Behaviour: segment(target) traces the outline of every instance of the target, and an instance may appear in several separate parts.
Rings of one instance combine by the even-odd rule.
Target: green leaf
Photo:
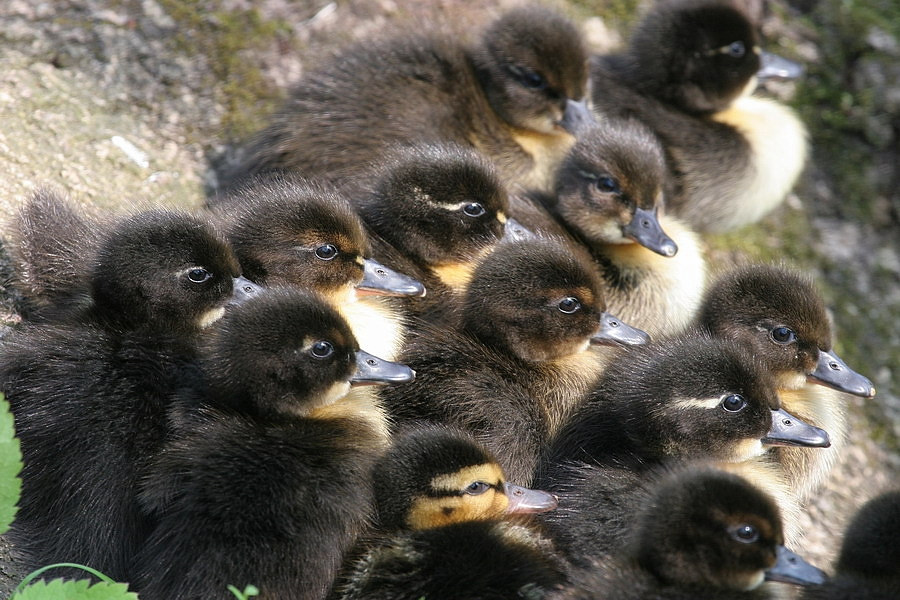
[[[248,600],[250,597],[259,595],[259,590],[255,586],[251,585],[246,586],[242,592],[232,585],[228,585],[227,588],[238,600]]]
[[[91,581],[85,580],[74,581],[70,580],[55,579],[49,582],[39,580],[13,595],[11,600],[138,600],[138,595],[133,592],[129,592],[126,584],[101,582],[91,585]]]
[[[21,490],[21,481],[18,476],[22,468],[22,457],[18,440],[15,436],[14,420],[9,408],[9,404],[0,393],[0,534],[6,533],[15,517]]]

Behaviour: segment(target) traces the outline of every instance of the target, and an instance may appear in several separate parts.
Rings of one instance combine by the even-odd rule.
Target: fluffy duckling
[[[900,545],[896,544],[900,532],[900,490],[894,490],[883,494],[867,502],[855,515],[845,533],[833,578],[824,585],[804,590],[803,600],[891,600],[900,597]]]
[[[674,335],[685,329],[691,322],[701,301],[706,277],[706,265],[699,238],[678,220],[658,213],[664,204],[666,179],[664,158],[659,141],[648,128],[634,120],[605,119],[602,124],[581,126],[578,140],[557,171],[553,194],[532,193],[512,196],[510,213],[531,230],[565,233],[589,250],[603,275],[609,310],[655,337]]]
[[[784,408],[802,419],[827,430],[833,443],[830,449],[775,448],[764,457],[774,468],[773,476],[785,478],[787,488],[801,500],[805,500],[822,484],[841,451],[847,436],[845,414],[846,394],[873,398],[875,390],[870,381],[847,366],[834,352],[831,325],[823,302],[810,278],[781,266],[751,265],[735,269],[719,278],[705,296],[697,321],[699,327],[712,335],[735,340],[748,347],[776,377],[780,401]]]
[[[158,210],[123,217],[99,242],[89,277],[90,301],[62,322],[29,324],[5,338],[0,349],[0,388],[12,406],[24,458],[22,497],[10,537],[30,568],[57,562],[76,562],[94,567],[114,578],[125,578],[127,562],[148,527],[136,504],[135,496],[142,466],[161,447],[166,431],[166,412],[172,392],[191,377],[195,343],[201,330],[223,315],[226,305],[243,292],[238,263],[226,242],[208,223],[187,214]]]
[[[553,510],[557,500],[550,494],[513,485],[506,481],[503,471],[491,455],[464,433],[441,427],[420,427],[399,435],[393,446],[378,462],[374,471],[376,505],[380,524],[387,534],[355,563],[344,584],[338,587],[336,596],[345,600],[379,599],[387,600],[512,598],[516,597],[537,598],[564,579],[562,562],[557,558],[550,543],[528,521],[511,519],[510,515]]]
[[[508,196],[491,163],[474,150],[455,144],[422,144],[396,150],[370,174],[354,178],[345,191],[369,230],[374,256],[382,262],[395,265],[424,283],[428,292],[424,298],[416,298],[403,306],[415,314],[422,314],[454,305],[463,293],[479,260],[518,225],[508,219]]]
[[[261,284],[297,285],[312,289],[326,296],[348,321],[361,345],[388,359],[394,358],[402,345],[405,328],[400,308],[362,295],[417,296],[425,294],[425,289],[420,282],[386,267],[371,258],[369,245],[362,223],[344,196],[328,186],[289,177],[258,178],[218,199],[213,206],[248,278]]]
[[[551,239],[536,239],[501,244],[478,265],[462,304],[459,328],[423,328],[412,336],[401,357],[420,374],[415,384],[385,390],[382,396],[389,413],[399,423],[427,421],[451,424],[470,432],[496,456],[506,472],[514,481],[530,482],[540,450],[578,400],[589,389],[600,368],[597,353],[590,348],[597,344],[646,344],[648,336],[606,313],[601,284],[586,257]]]
[[[270,290],[230,312],[212,334],[200,360],[206,383],[182,394],[172,415],[175,434],[151,465],[140,495],[141,504],[157,521],[136,559],[134,587],[146,599],[230,598],[227,586],[256,585],[263,597],[287,599],[324,599],[344,555],[368,520],[371,504],[371,466],[381,447],[382,415],[366,407],[344,402],[351,385],[410,381],[414,374],[408,367],[385,361],[359,350],[351,330],[341,316],[319,297],[294,289]]]
[[[649,488],[631,508],[634,512],[626,516],[631,523],[622,551],[573,574],[571,583],[550,597],[556,600],[585,600],[599,598],[610,600],[766,599],[775,597],[770,589],[760,586],[765,581],[778,581],[802,585],[812,585],[824,582],[826,575],[783,546],[781,518],[776,504],[762,491],[735,475],[707,468],[692,468],[664,477]],[[616,546],[623,547],[621,538]]]
[[[338,54],[330,64],[306,76],[271,124],[251,141],[237,165],[220,176],[225,188],[253,173],[277,170],[296,171],[308,176],[327,177],[337,181],[354,175],[361,164],[372,163],[390,147],[415,142],[453,142],[474,148],[493,159],[504,182],[519,182],[540,187],[575,138],[565,129],[590,114],[582,100],[587,95],[587,54],[576,25],[546,7],[515,7],[491,24],[472,48],[461,42],[459,36],[433,31],[359,43]]]
[[[757,221],[781,203],[803,169],[807,156],[806,130],[791,109],[771,100],[750,96],[758,80],[771,76],[788,77],[799,75],[799,66],[761,51],[755,25],[744,11],[728,0],[669,0],[656,4],[634,30],[623,54],[593,57],[591,67],[594,109],[601,115],[637,118],[653,129],[665,146],[668,168],[677,192],[667,198],[667,210],[700,231],[723,231]]]

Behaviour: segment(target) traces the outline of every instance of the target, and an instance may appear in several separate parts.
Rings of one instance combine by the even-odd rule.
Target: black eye
[[[796,339],[796,333],[788,327],[780,326],[772,329],[771,332],[771,337],[774,342],[781,344],[788,344],[794,342]]]
[[[721,404],[726,411],[733,412],[737,412],[743,409],[747,403],[744,397],[738,394],[731,394],[724,398]]]
[[[571,314],[576,312],[581,308],[581,304],[576,298],[572,297],[566,297],[559,302],[558,307],[560,311],[567,314]]]
[[[744,56],[745,52],[745,47],[743,41],[735,41],[726,47],[726,53],[730,56],[736,58],[740,58]]]
[[[737,527],[733,532],[733,537],[738,541],[744,543],[751,543],[756,542],[759,538],[759,534],[756,528],[748,524],[744,524]]]
[[[482,204],[475,202],[464,205],[463,210],[464,214],[470,217],[477,217],[481,216],[485,214],[486,210]]]
[[[337,249],[334,245],[330,244],[325,244],[320,246],[315,249],[315,254],[319,259],[326,260],[330,260],[334,258],[338,253]]]
[[[484,493],[490,489],[490,485],[484,482],[476,481],[468,485],[464,490],[466,494],[473,495],[479,495]]]
[[[530,89],[544,89],[547,85],[546,81],[541,75],[530,69],[523,67],[510,67],[509,70],[519,83],[523,86]]]
[[[212,274],[207,270],[203,268],[194,268],[188,271],[187,276],[190,281],[194,283],[202,283],[212,278]]]
[[[621,190],[618,183],[614,178],[607,176],[602,176],[597,179],[597,186],[599,190],[603,192],[613,193],[617,193]]]
[[[334,351],[334,347],[330,342],[324,341],[316,341],[312,346],[310,351],[313,356],[317,358],[326,358],[330,356]]]

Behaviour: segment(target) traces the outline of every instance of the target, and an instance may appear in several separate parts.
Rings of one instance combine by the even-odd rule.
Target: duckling
[[[719,278],[706,295],[697,319],[698,327],[713,335],[735,340],[750,348],[756,356],[775,375],[781,405],[793,414],[828,431],[832,442],[830,449],[775,448],[763,460],[772,463],[771,476],[784,478],[788,489],[801,500],[805,500],[822,484],[843,448],[847,435],[845,414],[846,394],[869,398],[876,394],[871,381],[849,368],[833,350],[833,336],[824,303],[810,278],[782,266],[750,265],[735,269]]]
[[[659,141],[647,127],[632,119],[607,118],[599,125],[586,124],[579,129],[579,138],[558,169],[553,194],[534,192],[512,196],[510,213],[528,229],[566,234],[589,250],[602,274],[609,308],[617,315],[655,337],[679,334],[690,324],[701,302],[706,276],[706,264],[698,236],[675,218],[659,213],[664,204],[666,181],[664,157]]]
[[[225,316],[204,347],[200,363],[205,382],[176,399],[177,410],[171,411],[174,434],[148,469],[139,498],[143,507],[157,523],[135,559],[134,580],[136,591],[146,599],[229,598],[228,586],[256,585],[263,597],[286,599],[324,599],[344,554],[367,522],[371,508],[371,466],[381,447],[381,415],[357,406],[342,406],[352,384],[401,383],[415,376],[407,366],[381,360],[359,349],[349,326],[321,297],[295,289],[274,289],[247,302]]]
[[[807,154],[806,129],[791,109],[774,101],[750,95],[761,78],[799,76],[799,66],[784,59],[761,51],[754,23],[745,12],[729,0],[676,0],[657,3],[635,29],[623,54],[593,57],[591,64],[592,97],[595,110],[602,116],[635,117],[649,126],[661,139],[676,192],[667,198],[667,211],[699,231],[726,231],[758,220],[781,204],[804,167]]]
[[[455,144],[439,144],[420,144],[395,150],[370,173],[355,178],[344,188],[368,229],[374,256],[383,262],[399,266],[425,284],[428,294],[405,302],[403,307],[416,316],[457,304],[471,278],[475,264],[518,225],[507,218],[508,196],[491,163],[474,150]]]
[[[388,359],[395,358],[402,344],[405,330],[402,313],[399,308],[372,298],[358,298],[362,295],[420,296],[426,293],[420,282],[380,264],[371,258],[367,237],[360,220],[345,197],[329,186],[296,178],[273,176],[248,182],[214,202],[213,213],[218,215],[248,278],[261,284],[298,285],[313,289],[328,297],[348,321],[361,344]]]
[[[890,600],[900,597],[900,546],[896,542],[900,529],[900,490],[891,490],[870,500],[860,508],[846,529],[834,575],[830,581],[821,586],[804,590],[803,600]]]
[[[201,332],[225,312],[226,304],[244,292],[237,260],[222,236],[202,219],[179,212],[156,210],[123,217],[99,241],[89,277],[90,301],[63,320],[28,324],[4,339],[0,351],[0,389],[11,404],[24,458],[22,497],[10,537],[27,568],[60,562],[76,562],[89,565],[117,579],[127,577],[126,563],[149,526],[136,505],[135,496],[142,466],[160,448],[166,433],[166,412],[172,392],[192,377],[195,343]]]
[[[591,347],[598,344],[646,344],[648,335],[623,323],[605,311],[601,285],[586,256],[551,239],[536,239],[502,243],[478,265],[464,299],[457,327],[422,327],[411,337],[401,357],[420,374],[414,384],[385,390],[382,396],[389,414],[399,425],[422,420],[455,425],[471,433],[497,457],[505,472],[514,480],[529,484],[540,449],[596,378],[601,361]]]
[[[625,515],[629,522],[629,530],[624,542],[620,539],[614,556],[573,573],[572,582],[550,596],[554,600],[570,600],[602,598],[609,600],[765,599],[776,597],[762,582],[777,581],[801,585],[815,585],[825,581],[824,573],[784,546],[781,518],[777,505],[759,489],[737,476],[706,467],[692,467],[662,477],[631,503],[631,514]]]
[[[353,565],[345,582],[337,587],[337,597],[347,600],[359,600],[367,598],[416,600],[423,597],[433,600],[527,597],[535,598],[564,580],[563,565],[550,544],[533,525],[522,519],[515,520],[511,515],[553,510],[557,500],[550,494],[513,485],[506,481],[502,468],[489,453],[466,434],[453,429],[432,426],[416,428],[398,435],[391,449],[379,459],[374,470],[375,494],[379,524],[387,534]]]
[[[470,47],[456,36],[435,30],[361,42],[337,54],[330,64],[306,76],[269,126],[253,138],[235,167],[223,169],[220,180],[225,188],[252,174],[268,171],[296,171],[308,176],[327,177],[337,181],[354,175],[360,166],[380,158],[386,148],[413,142],[454,142],[477,149],[493,160],[504,183],[521,182],[538,188],[545,184],[550,171],[575,139],[566,129],[590,114],[583,101],[587,93],[587,54],[577,27],[567,19],[545,7],[527,6],[511,9],[487,27],[479,42]]]

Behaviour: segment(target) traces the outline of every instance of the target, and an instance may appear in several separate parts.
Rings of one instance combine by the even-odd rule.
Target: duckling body
[[[420,144],[394,151],[370,173],[355,177],[344,190],[367,227],[375,258],[385,264],[391,264],[422,282],[427,290],[425,297],[411,298],[403,302],[405,311],[418,315],[425,315],[454,306],[461,298],[477,263],[503,238],[507,223],[508,203],[506,191],[489,161],[472,149],[454,144]]]
[[[877,496],[862,506],[853,518],[845,532],[839,556],[832,579],[823,585],[804,590],[802,600],[887,600],[898,597],[900,593],[900,552],[896,543],[897,536],[900,531],[900,491],[894,490]]]
[[[563,565],[550,544],[525,518],[513,519],[513,513],[549,510],[555,505],[555,499],[549,494],[512,485],[506,482],[503,471],[490,454],[462,432],[440,427],[425,427],[403,432],[375,467],[376,501],[380,525],[386,534],[352,567],[346,582],[336,590],[341,599],[460,599],[526,597],[539,597],[564,579]]]
[[[371,466],[382,446],[382,415],[340,406],[351,384],[410,380],[413,372],[399,364],[385,362],[359,350],[346,322],[320,298],[297,290],[271,290],[234,310],[213,333],[201,361],[205,384],[181,394],[172,413],[174,435],[149,469],[140,497],[144,509],[158,522],[136,559],[135,586],[142,598],[229,598],[228,584],[241,589],[252,583],[268,598],[324,598],[344,554],[366,523],[371,510]]]
[[[667,210],[699,231],[724,231],[757,221],[781,203],[805,165],[807,148],[805,128],[791,109],[769,99],[749,96],[759,79],[768,75],[769,56],[761,52],[754,24],[740,8],[721,0],[663,2],[655,6],[636,28],[623,54],[592,57],[591,70],[594,106],[599,115],[637,118],[649,126],[659,137],[666,150],[666,160],[675,190],[667,200]]]
[[[594,380],[599,370],[597,352],[590,345],[608,343],[645,343],[648,337],[605,313],[600,283],[585,257],[548,238],[500,244],[476,269],[461,310],[459,327],[422,328],[410,341],[402,356],[420,375],[414,385],[385,390],[383,396],[390,415],[399,423],[422,420],[452,424],[472,433],[494,454],[510,477],[525,483],[530,482],[539,450]]]
[[[22,500],[10,538],[32,568],[56,562],[80,562],[116,578],[127,578],[127,564],[149,527],[134,498],[144,464],[160,449],[167,430],[166,411],[175,390],[194,378],[194,345],[201,329],[222,315],[235,287],[242,288],[237,261],[223,238],[201,219],[175,212],[150,211],[121,219],[99,242],[91,273],[85,277],[91,288],[90,301],[83,310],[58,323],[30,324],[6,338],[0,350],[0,388],[11,404],[24,457]]]
[[[780,515],[776,504],[765,493],[737,476],[706,467],[694,466],[658,478],[637,498],[632,508],[630,531],[619,542],[615,555],[574,571],[571,583],[550,597],[555,600],[622,599],[662,600],[762,598],[774,598],[772,591],[760,585],[765,580],[812,584],[824,582],[824,574],[784,547]]]
[[[353,175],[360,165],[375,161],[389,147],[415,142],[453,142],[477,149],[494,160],[504,181],[527,181],[538,186],[549,176],[548,170],[566,151],[574,138],[564,129],[574,112],[587,112],[580,102],[586,93],[587,57],[576,27],[566,19],[543,7],[526,7],[511,10],[488,27],[480,43],[469,48],[456,37],[434,31],[360,43],[341,52],[330,65],[308,75],[270,125],[250,143],[241,162],[221,177],[226,187],[247,176],[264,171],[287,170],[338,180]]]
[[[647,128],[633,120],[606,119],[602,124],[583,126],[579,131],[579,139],[557,171],[553,194],[532,193],[515,195],[511,201],[511,214],[526,227],[537,231],[564,232],[572,241],[588,249],[602,275],[610,311],[655,337],[679,334],[690,324],[701,301],[706,277],[706,265],[699,237],[678,219],[659,213],[664,203],[666,180],[664,160],[660,143]]]

